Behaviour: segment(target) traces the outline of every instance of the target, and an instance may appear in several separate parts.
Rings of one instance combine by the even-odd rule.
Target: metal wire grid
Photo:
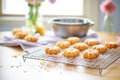
[[[44,48],[43,50],[39,50],[32,53],[30,53],[23,55],[23,60],[25,61],[27,58],[32,59],[42,60],[56,62],[62,63],[75,65],[78,66],[83,66],[93,68],[101,69],[105,69],[118,59],[120,58],[120,48],[119,47],[116,49],[111,49],[107,51],[104,55],[100,55],[98,59],[90,60],[86,60],[82,58],[82,53],[80,53],[81,55],[77,58],[73,59],[69,59],[64,57],[60,54],[56,56],[46,55],[44,51]]]

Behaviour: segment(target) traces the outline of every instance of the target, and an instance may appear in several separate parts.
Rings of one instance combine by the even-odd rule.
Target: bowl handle
[[[92,21],[91,21],[90,22],[89,26],[92,26],[96,23]]]

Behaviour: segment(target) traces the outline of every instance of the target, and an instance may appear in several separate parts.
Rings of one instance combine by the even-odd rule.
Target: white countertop
[[[22,56],[26,52],[23,52],[21,48],[17,47],[8,47],[0,45],[0,80],[119,80],[120,78],[120,59],[118,60],[110,66],[107,69],[103,70],[102,75],[104,76],[99,76],[98,71],[98,69],[87,68],[85,67],[79,66],[65,65],[67,64],[56,63],[44,61],[31,59],[26,59],[26,60],[24,63]],[[109,36],[109,37],[113,38],[110,36]]]

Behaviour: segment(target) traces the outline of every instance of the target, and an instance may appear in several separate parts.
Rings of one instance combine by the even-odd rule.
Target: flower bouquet
[[[104,21],[103,26],[105,31],[106,30],[108,32],[113,32],[113,26],[112,22],[111,15],[115,10],[116,9],[115,4],[111,1],[113,0],[105,0],[100,6],[101,11],[104,13],[105,13]]]
[[[43,0],[27,0],[25,1],[29,4],[28,5],[29,10],[26,17],[27,18],[26,22],[26,26],[29,30],[31,33],[33,29],[35,33],[36,32],[37,32],[41,34],[42,35],[44,35],[45,30],[43,26],[44,25],[38,25],[38,24],[43,22],[39,22],[38,19],[40,16],[39,10],[41,5],[43,4],[41,3],[45,1]],[[48,0],[52,3],[53,3],[56,1],[54,0]]]

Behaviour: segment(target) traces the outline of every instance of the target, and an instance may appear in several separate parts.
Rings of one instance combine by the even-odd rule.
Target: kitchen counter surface
[[[0,45],[0,80],[120,80],[120,58],[111,65],[108,68],[104,69],[101,76],[99,75],[99,71],[98,69],[94,69],[81,66],[76,66],[70,65],[59,63],[50,62],[38,60],[31,59],[27,59],[24,63],[22,56],[22,55],[26,54],[19,46],[17,47],[9,47]],[[101,32],[97,32],[98,36],[100,36],[103,41],[116,41],[116,34]],[[1,36],[7,33],[8,32],[0,32],[0,36]]]

